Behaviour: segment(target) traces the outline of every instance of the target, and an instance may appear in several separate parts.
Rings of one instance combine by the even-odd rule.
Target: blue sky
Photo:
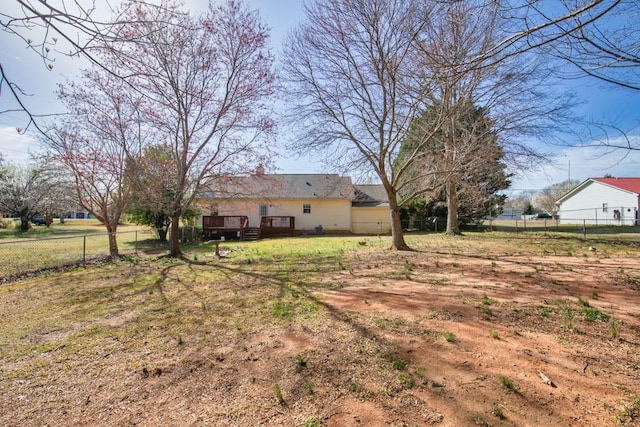
[[[542,169],[531,171],[521,171],[513,180],[512,191],[529,190],[538,190],[568,178],[579,180],[611,174],[615,176],[640,176],[640,152],[615,151],[607,154],[600,150],[577,148],[565,148],[551,145],[547,148],[556,153],[555,159]],[[0,31],[0,59],[8,75],[34,96],[26,98],[32,110],[40,114],[45,114],[61,112],[61,108],[55,99],[54,93],[57,84],[75,76],[84,63],[81,59],[73,59],[57,54],[53,70],[47,70],[41,59],[27,49],[22,40]],[[584,101],[576,110],[577,114],[586,119],[615,123],[625,128],[630,128],[640,122],[640,93],[629,90],[619,89],[588,79],[581,79],[566,82]],[[259,9],[263,19],[270,28],[274,51],[279,54],[281,43],[287,32],[304,19],[302,1],[296,0],[247,0],[250,7]],[[37,149],[35,138],[30,135],[17,135],[16,127],[24,128],[26,124],[25,117],[17,112],[0,115],[0,151],[7,160],[22,162],[26,160],[28,151]],[[332,171],[331,166],[309,159],[286,158],[282,156],[276,163],[279,173],[308,173]],[[5,88],[0,96],[0,111],[9,108],[9,95]],[[195,10],[207,6],[204,0],[188,0],[187,5]],[[3,2],[2,9],[12,7]],[[280,135],[280,139],[285,140],[287,135]]]

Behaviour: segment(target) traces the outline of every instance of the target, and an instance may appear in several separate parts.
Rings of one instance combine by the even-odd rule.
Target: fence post
[[[83,238],[83,259],[82,264],[83,268],[86,268],[86,235],[84,235]]]
[[[134,242],[134,253],[137,257],[138,240],[138,232],[136,229],[135,233]]]
[[[583,219],[583,237],[586,238],[586,219]]]

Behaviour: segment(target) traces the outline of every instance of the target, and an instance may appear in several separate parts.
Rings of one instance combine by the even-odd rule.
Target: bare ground
[[[476,425],[507,426],[575,426],[640,425],[640,266],[637,247],[589,251],[586,245],[561,253],[563,242],[544,252],[522,248],[517,241],[493,250],[464,239],[464,245],[425,246],[412,253],[391,253],[366,241],[336,258],[268,259],[233,257],[186,263],[152,259],[16,282],[0,287],[0,309],[6,322],[0,334],[0,425],[65,425],[360,426]]]

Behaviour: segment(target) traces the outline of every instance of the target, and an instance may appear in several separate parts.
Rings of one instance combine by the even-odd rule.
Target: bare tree
[[[526,51],[532,51],[544,56],[548,61],[559,60],[552,73],[561,78],[572,80],[586,77],[604,83],[613,89],[628,90],[634,97],[640,89],[640,34],[637,30],[640,19],[640,3],[635,0],[590,0],[581,2],[573,0],[544,1],[540,0],[520,0],[513,2],[504,2],[501,6],[501,13],[511,24],[510,33],[483,55],[494,61],[499,61],[506,57],[516,56]],[[640,150],[640,139],[636,134],[639,121],[622,125],[612,120],[589,118],[576,123],[577,136],[581,142],[565,144],[603,148],[608,151],[621,151],[625,157],[630,152]]]
[[[563,196],[579,185],[579,181],[567,180],[544,188],[541,192],[537,193],[533,196],[532,203],[533,207],[537,210],[545,212],[555,212],[557,208],[556,202]]]
[[[299,137],[294,148],[301,152],[313,150],[331,154],[328,160],[353,171],[372,170],[384,187],[389,201],[393,249],[410,250],[405,242],[401,225],[398,195],[401,184],[402,169],[393,168],[396,156],[412,122],[426,106],[425,92],[429,84],[414,77],[418,66],[416,44],[418,35],[429,18],[429,8],[421,1],[392,0],[388,1],[366,0],[322,0],[306,6],[307,21],[287,38],[285,49],[286,93],[295,127]]]
[[[406,179],[410,180],[410,185],[406,186],[404,196],[407,201],[422,200],[433,202],[444,198],[447,215],[446,234],[461,234],[459,223],[459,210],[462,209],[466,218],[474,217],[473,211],[481,212],[482,216],[488,215],[498,202],[505,198],[494,194],[508,187],[506,165],[503,161],[504,153],[487,110],[473,105],[467,99],[456,100],[455,109],[449,107],[450,119],[440,126],[440,130],[431,134],[431,130],[434,125],[432,115],[438,120],[442,106],[438,103],[428,109],[414,124],[398,158],[401,165],[405,152],[414,153],[414,140],[420,145],[421,149],[415,156],[415,160],[407,169]],[[426,143],[422,142],[426,132],[431,135]]]
[[[503,12],[509,16],[520,31],[516,31],[495,47],[492,52],[500,48],[507,48],[510,41],[515,43],[515,53],[528,49],[542,47],[544,53],[554,56],[571,65],[576,72],[572,73],[565,66],[561,71],[566,77],[573,78],[586,75],[620,87],[636,90],[640,90],[640,35],[637,30],[640,14],[640,3],[634,0],[593,0],[582,2],[571,0],[557,0],[550,6],[549,1],[533,0],[526,0],[517,8],[512,1],[507,7],[503,6]]]
[[[83,71],[82,79],[77,82],[70,82],[59,88],[59,96],[69,110],[69,114],[57,121],[43,142],[48,148],[50,159],[66,166],[74,177],[74,186],[79,204],[101,222],[105,227],[108,234],[110,254],[114,256],[118,254],[116,234],[122,215],[130,201],[131,191],[125,178],[126,170],[126,161],[130,153],[137,153],[150,133],[144,127],[144,122],[138,109],[142,97],[121,83],[122,80],[96,67]]]
[[[173,186],[174,196],[168,211],[171,217],[170,252],[173,257],[180,254],[179,226],[181,217],[191,206],[200,189],[223,175],[250,171],[263,152],[259,138],[272,129],[273,124],[268,115],[269,100],[274,91],[275,80],[272,56],[267,47],[268,35],[256,12],[235,1],[229,1],[219,7],[210,3],[208,11],[194,18],[182,11],[180,3],[164,0],[159,8],[136,4],[136,9],[129,8],[121,15],[131,24],[121,27],[119,35],[125,42],[111,44],[110,67],[127,75],[127,82],[143,96],[136,110],[145,126],[158,136],[154,144],[161,144],[166,148],[173,163],[171,169],[175,174]],[[134,163],[139,157],[131,156]]]
[[[473,172],[495,162],[498,154],[514,170],[544,161],[545,155],[532,143],[537,139],[559,131],[568,121],[572,98],[556,90],[547,79],[548,71],[535,56],[525,53],[510,58],[507,51],[488,58],[482,55],[504,38],[508,28],[501,15],[501,6],[493,1],[478,0],[462,2],[441,3],[434,9],[430,23],[420,34],[421,70],[425,79],[432,82],[432,90],[426,94],[432,106],[416,125],[410,139],[433,139],[427,144],[415,144],[416,157],[429,161],[410,168],[411,172],[408,176],[415,183],[427,178],[430,184],[421,188],[434,187],[434,182],[445,187],[447,199],[447,233],[460,234],[457,216],[459,204],[459,192],[464,188],[466,194],[472,191],[466,176],[473,176]],[[478,179],[478,188],[486,183]],[[508,57],[501,61],[502,54]]]
[[[119,70],[111,68],[96,52],[106,44],[121,40],[120,27],[130,24],[124,18],[126,7],[119,9],[116,15],[110,17],[110,13],[115,13],[109,2],[97,2],[93,0],[73,0],[56,2],[41,0],[10,0],[3,3],[0,9],[0,29],[11,36],[22,41],[29,50],[41,59],[45,70],[53,70],[56,66],[56,61],[62,57],[78,57],[87,60],[93,65],[114,76],[119,76]],[[0,63],[0,89],[5,88],[16,103],[16,108],[0,111],[0,114],[21,112],[27,115],[25,126],[18,128],[18,132],[26,132],[31,125],[43,134],[43,129],[40,125],[40,120],[53,112],[37,113],[29,102],[29,88],[22,87],[15,82],[15,76],[11,76],[4,64]],[[161,7],[148,4],[143,0],[128,3],[128,7],[135,8],[142,4],[148,7]],[[134,17],[139,21],[141,17]]]
[[[482,160],[482,146],[500,133],[502,152],[513,167],[528,164],[544,157],[521,137],[541,135],[555,129],[567,110],[567,99],[546,97],[549,85],[540,72],[541,64],[530,60],[525,54],[510,56],[511,50],[501,49],[488,55],[509,33],[501,14],[501,4],[491,1],[439,2],[356,0],[323,0],[307,8],[307,22],[287,40],[285,66],[289,85],[287,90],[296,127],[302,130],[297,146],[300,151],[317,149],[332,153],[333,159],[352,169],[369,167],[381,181],[389,198],[394,249],[407,249],[400,225],[399,208],[404,202],[445,185],[450,199],[451,220],[449,231],[456,233],[457,186],[464,170]],[[435,137],[441,138],[441,158],[425,167],[422,163]],[[488,112],[492,126],[486,126],[487,120],[469,121],[469,106],[478,105]],[[415,133],[409,149],[399,155],[401,143],[407,139],[411,126],[421,125],[420,131]],[[429,121],[417,120],[428,108]]]
[[[50,196],[64,186],[64,175],[59,174],[55,166],[46,162],[34,162],[26,165],[4,164],[0,176],[0,211],[8,214],[20,216],[21,222],[21,231],[28,231],[30,218],[37,213],[46,215],[50,200]]]
[[[568,0],[557,0],[553,1],[543,0],[492,1],[494,6],[498,8],[501,19],[507,25],[505,34],[490,47],[481,54],[483,61],[490,63],[500,62],[510,57],[549,46],[559,42],[563,42],[565,38],[572,37],[586,27],[592,28],[597,32],[602,25],[612,25],[609,19],[614,13],[622,8],[625,2],[634,0],[588,0],[584,1]],[[613,22],[613,28],[620,28],[618,23]]]

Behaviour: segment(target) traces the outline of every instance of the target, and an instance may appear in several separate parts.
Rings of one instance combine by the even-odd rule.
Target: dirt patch
[[[137,261],[11,283],[0,289],[0,304],[5,316],[0,335],[0,425],[66,425],[359,426],[470,425],[517,426],[559,425],[568,426],[640,425],[640,299],[638,288],[640,269],[635,248],[606,253],[544,254],[518,253],[518,244],[497,254],[463,240],[464,248],[425,248],[411,253],[396,253],[366,246],[334,255],[291,255],[261,259],[255,246],[228,258],[196,263],[171,260]]]
[[[621,402],[638,392],[640,369],[637,353],[640,298],[632,280],[625,281],[621,276],[639,277],[640,267],[635,258],[600,259],[596,257],[580,259],[557,256],[535,257],[501,257],[496,260],[454,256],[439,256],[435,260],[427,254],[405,255],[405,261],[376,268],[371,274],[361,274],[365,270],[355,267],[346,287],[323,293],[322,299],[337,311],[345,309],[367,314],[375,320],[374,333],[383,336],[397,347],[400,356],[419,379],[410,394],[425,402],[431,413],[442,414],[441,425],[611,425],[618,419]],[[402,269],[407,277],[403,279],[386,280],[382,278]],[[622,422],[637,422],[639,416]],[[393,329],[394,320],[403,324]],[[429,331],[425,336],[415,330]],[[356,404],[352,411],[360,413]]]

